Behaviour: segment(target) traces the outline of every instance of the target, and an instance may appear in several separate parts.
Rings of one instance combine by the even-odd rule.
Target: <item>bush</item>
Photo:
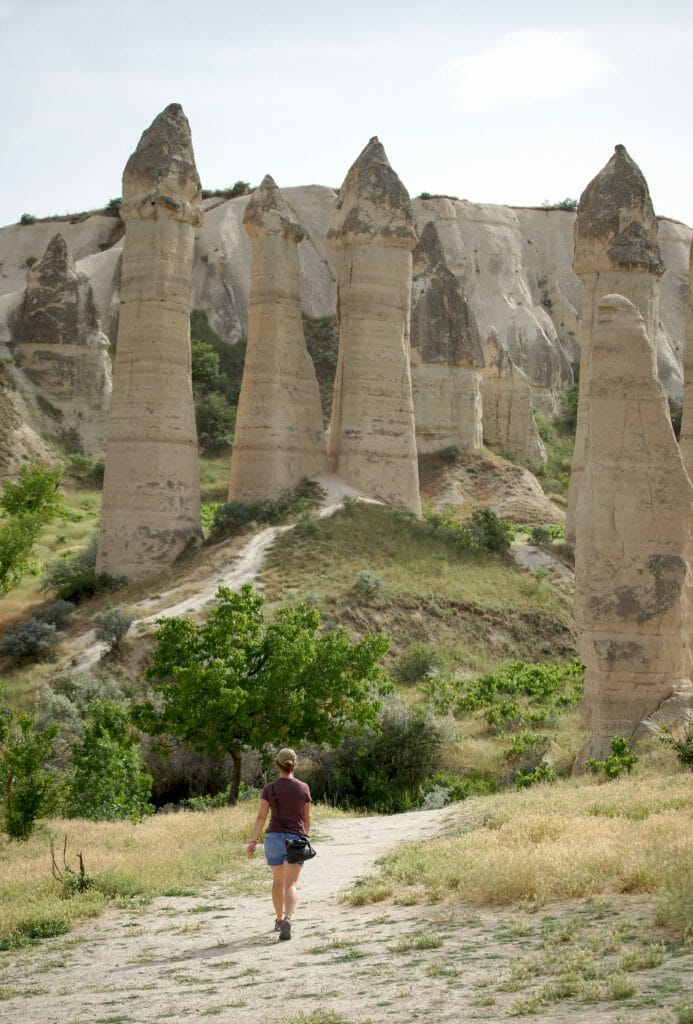
[[[307,775],[313,798],[344,807],[371,810],[381,813],[393,813],[410,810],[421,805],[424,798],[422,787],[441,768],[443,735],[442,725],[431,715],[409,707],[392,699],[382,710],[378,729],[372,728],[359,735],[350,735],[336,749],[325,754],[313,751],[311,755],[318,766]]]
[[[24,226],[36,224],[36,217],[28,213],[23,213],[20,218],[19,224]]]
[[[75,605],[71,602],[63,600],[59,600],[42,605],[32,611],[32,618],[41,622],[52,624],[58,627],[64,626],[71,621],[75,613],[76,609]]]
[[[106,643],[109,650],[114,651],[118,648],[128,632],[135,616],[123,605],[113,605],[94,615],[92,620],[96,625],[96,637]]]
[[[232,407],[224,396],[215,392],[210,392],[195,402],[195,414],[199,447],[208,452],[215,452],[231,446],[233,439],[236,415],[236,410]]]
[[[72,601],[77,604],[81,601],[100,593],[115,589],[123,585],[123,579],[113,577],[108,574],[96,572],[96,560],[97,538],[95,534],[84,548],[74,554],[60,558],[50,563],[45,569],[41,587],[44,592],[53,591],[58,599]]]
[[[503,553],[509,549],[514,529],[511,524],[505,522],[489,509],[477,509],[472,515],[470,520],[463,522],[458,519],[456,510],[452,505],[441,509],[429,509],[426,515],[426,522],[432,534],[440,537],[458,552],[475,552],[484,550],[493,553]]]
[[[693,771],[693,712],[689,709],[686,713],[683,721],[658,729],[660,742],[674,751],[679,762]]]
[[[611,754],[605,760],[589,759],[585,762],[587,768],[595,774],[603,773],[608,779],[615,779],[626,773],[630,773],[639,760],[638,756],[630,753],[628,741],[624,737],[614,736],[611,741]]]
[[[10,625],[6,626],[4,635],[0,644],[0,657],[10,657],[17,663],[38,660],[50,654],[60,640],[64,639],[64,633],[58,631],[55,624],[44,622],[33,617],[14,626]]]
[[[27,840],[33,831],[37,818],[51,808],[54,790],[53,776],[46,768],[46,763],[54,753],[54,739],[58,728],[52,726],[42,731],[37,729],[33,717],[26,715],[16,715],[2,704],[0,708],[0,790],[2,802],[3,828],[12,840]]]
[[[531,527],[531,538],[534,543],[538,545],[546,545],[551,543],[552,537],[550,530],[545,526],[540,525]]]
[[[398,659],[395,669],[395,677],[399,683],[412,684],[420,682],[427,676],[435,675],[444,670],[447,664],[447,659],[436,645],[417,642],[408,646]]]
[[[462,712],[481,711],[488,724],[502,731],[543,722],[553,713],[565,710],[576,705],[581,699],[584,668],[577,660],[565,665],[548,665],[516,661],[495,672],[484,675],[468,683],[457,702],[457,711]]]
[[[67,456],[67,471],[70,477],[81,486],[91,486],[99,488],[103,485],[105,466],[103,460],[94,460],[78,452]]]
[[[441,458],[446,462],[452,464],[456,463],[462,454],[462,447],[455,445],[450,445],[441,451]]]
[[[152,783],[151,776],[145,772],[139,747],[129,734],[129,718],[127,709],[115,702],[96,700],[89,706],[92,721],[86,726],[83,736],[73,746],[73,776],[68,798],[68,814],[72,817],[82,817],[94,820],[113,820],[125,818],[140,818],[153,810],[149,801]]]
[[[224,538],[236,535],[251,523],[276,523],[297,517],[319,503],[322,499],[324,492],[317,482],[304,478],[296,489],[283,491],[277,498],[253,501],[235,500],[217,507],[214,512],[210,540],[214,542]]]
[[[372,597],[380,593],[384,587],[384,582],[381,577],[367,570],[361,570],[355,578],[353,585],[353,589],[357,594],[367,597]]]

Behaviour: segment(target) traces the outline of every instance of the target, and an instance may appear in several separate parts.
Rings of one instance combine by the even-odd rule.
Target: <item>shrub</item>
[[[361,570],[355,578],[353,585],[353,589],[357,594],[367,597],[372,597],[380,593],[384,587],[384,582],[381,577],[367,570]]]
[[[503,668],[467,683],[457,702],[457,709],[461,712],[480,711],[490,725],[502,731],[510,727],[515,728],[545,721],[550,713],[567,709],[579,703],[582,695],[583,666],[576,660],[566,665],[533,664],[516,660]]]
[[[587,768],[595,774],[603,773],[608,779],[615,779],[626,773],[630,773],[639,760],[638,756],[630,753],[628,741],[624,737],[614,736],[611,741],[611,754],[605,760],[589,759],[585,762]]]
[[[71,602],[63,600],[58,600],[43,605],[33,610],[32,615],[33,619],[60,627],[69,623],[75,614],[76,609],[75,605]]]
[[[420,682],[424,677],[437,674],[447,666],[447,660],[444,654],[435,645],[417,642],[408,646],[398,659],[395,669],[395,677],[400,683],[411,684]]]
[[[23,213],[20,218],[19,224],[24,226],[36,224],[36,217],[28,213]]]
[[[86,726],[83,736],[73,746],[73,776],[68,798],[68,814],[72,817],[82,817],[94,820],[130,818],[139,818],[153,811],[149,799],[152,783],[151,777],[145,772],[139,747],[129,734],[129,718],[127,709],[111,701],[94,700],[89,707],[91,722]]]
[[[59,641],[64,638],[64,634],[57,629],[55,624],[44,622],[33,617],[14,626],[10,625],[6,626],[4,635],[0,644],[0,657],[9,657],[18,663],[41,659],[51,653]]]
[[[531,527],[531,538],[534,543],[538,545],[545,545],[551,543],[552,537],[550,530],[545,526],[540,525]]]
[[[235,424],[236,410],[232,407],[224,396],[215,392],[211,392],[198,399],[195,404],[195,413],[199,446],[205,451],[214,453],[232,445]]]
[[[277,498],[253,501],[236,500],[219,506],[214,512],[210,540],[215,541],[235,535],[251,523],[277,523],[299,516],[322,500],[324,492],[318,483],[305,478],[295,489],[282,492]]]
[[[495,513],[488,509],[478,509],[473,514],[471,520],[472,527],[476,534],[479,546],[491,552],[499,553],[507,551],[510,546],[512,535],[512,526],[499,518]]]
[[[115,589],[124,584],[122,579],[113,577],[108,574],[96,572],[96,559],[97,537],[94,535],[84,548],[74,554],[60,558],[50,563],[45,569],[41,587],[44,592],[53,591],[58,599],[69,600],[77,603],[96,594]]]
[[[115,197],[110,199],[107,205],[108,210],[119,214],[122,204],[122,197]]]
[[[67,471],[70,477],[77,483],[83,486],[102,487],[106,464],[101,460],[94,460],[76,451],[67,457]]]
[[[513,526],[505,522],[489,509],[476,509],[470,520],[463,522],[458,519],[456,509],[450,505],[442,509],[429,509],[426,515],[426,521],[432,533],[440,537],[459,552],[472,552],[484,550],[494,553],[501,553],[508,550],[513,534]]]
[[[54,753],[54,739],[58,729],[53,725],[42,731],[36,729],[35,721],[30,715],[16,715],[3,705],[0,705],[0,789],[2,804],[3,828],[12,840],[27,840],[33,831],[37,818],[51,807],[54,789],[52,774],[46,768],[46,763]]]
[[[96,625],[96,637],[106,643],[109,650],[114,651],[118,648],[128,632],[135,616],[123,605],[113,605],[93,616],[92,620]]]
[[[450,445],[441,451],[441,456],[444,462],[453,464],[458,461],[462,453],[461,447],[456,445]]]
[[[314,797],[336,805],[372,810],[382,813],[392,813],[413,809],[423,803],[422,785],[440,769],[442,758],[443,728],[433,716],[392,699],[382,710],[378,728],[371,728],[359,735],[349,735],[336,749],[324,754],[314,751],[311,755],[318,766],[309,773],[309,783]]]
[[[659,738],[661,743],[673,750],[680,763],[693,771],[693,712],[689,709],[686,713],[683,721],[659,729]]]

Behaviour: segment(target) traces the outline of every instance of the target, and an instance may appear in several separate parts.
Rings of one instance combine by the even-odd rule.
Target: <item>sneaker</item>
[[[279,930],[279,940],[289,940],[291,937],[291,920],[287,917],[281,922]]]
[[[282,921],[279,919],[275,919],[274,928],[274,932],[280,932],[281,928]]]

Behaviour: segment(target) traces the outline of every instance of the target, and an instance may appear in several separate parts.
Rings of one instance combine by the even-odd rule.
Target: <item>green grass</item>
[[[416,640],[443,645],[450,654],[451,668],[477,672],[491,669],[514,657],[539,660],[551,656],[569,655],[573,648],[572,611],[568,599],[552,587],[540,587],[507,557],[482,553],[457,553],[441,538],[431,535],[429,527],[391,508],[351,502],[332,517],[299,527],[280,536],[269,553],[260,577],[270,600],[309,598],[318,604],[327,625],[342,624],[359,633],[382,630],[393,638],[392,657]],[[382,589],[372,597],[358,593],[353,584],[363,569],[383,579]]]

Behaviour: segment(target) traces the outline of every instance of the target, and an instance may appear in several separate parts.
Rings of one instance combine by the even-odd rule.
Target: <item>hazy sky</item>
[[[0,86],[2,98],[2,141],[0,145],[0,224],[16,222],[24,211],[41,216],[98,207],[120,194],[122,168],[144,129],[168,102],[181,102],[191,124],[197,161],[204,188],[225,187],[240,179],[256,184],[270,172],[281,186],[318,183],[337,187],[369,137],[377,134],[408,191],[452,194],[472,201],[530,205],[577,196],[610,157],[615,143],[624,143],[648,179],[656,212],[693,224],[693,0],[538,2],[531,0],[341,0],[263,0],[87,0],[0,0]]]

